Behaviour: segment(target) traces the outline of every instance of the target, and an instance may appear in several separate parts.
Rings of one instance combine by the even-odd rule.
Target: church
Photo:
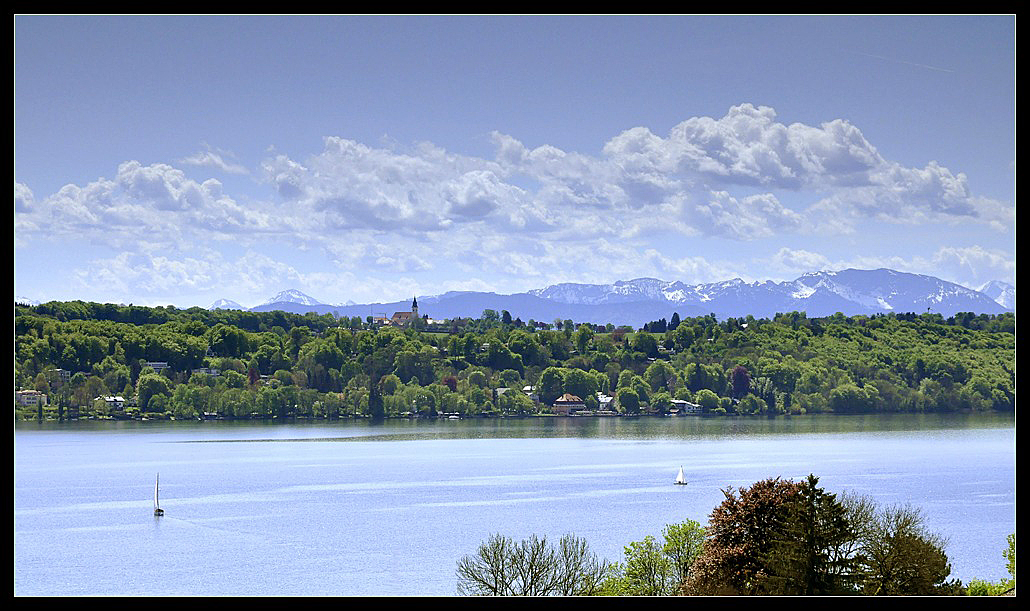
[[[407,327],[411,325],[413,321],[419,317],[417,299],[413,297],[413,299],[410,312],[395,312],[390,321],[390,325],[401,327]]]

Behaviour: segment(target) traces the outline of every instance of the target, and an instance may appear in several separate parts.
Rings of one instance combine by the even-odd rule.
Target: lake
[[[1002,554],[1015,527],[1015,427],[1012,415],[813,415],[789,418],[537,418],[494,420],[361,422],[123,422],[17,423],[15,427],[15,595],[454,595],[456,562],[495,532],[521,539],[533,534],[555,539],[568,532],[586,538],[592,551],[612,561],[621,561],[623,546],[661,532],[665,525],[690,519],[704,524],[727,486],[744,487],[774,475],[799,480],[813,472],[827,491],[866,494],[883,505],[910,504],[923,510],[929,529],[947,537],[953,577],[995,580],[1008,576]],[[162,518],[152,516],[153,486],[160,472]],[[690,485],[672,485],[681,464]]]

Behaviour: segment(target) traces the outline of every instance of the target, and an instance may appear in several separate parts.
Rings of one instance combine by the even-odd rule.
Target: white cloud
[[[849,258],[833,259],[823,254],[800,249],[781,248],[769,259],[755,260],[755,266],[766,266],[768,277],[792,279],[804,273],[818,270],[869,269],[887,268],[905,272],[930,275],[974,289],[991,280],[1002,280],[1015,285],[1015,259],[1001,250],[990,250],[978,245],[966,247],[940,247],[931,254],[906,257],[895,255],[871,254],[858,254]]]
[[[198,152],[188,157],[179,160],[180,163],[191,165],[216,169],[228,174],[244,175],[250,173],[245,167],[239,164],[227,162],[224,158],[224,153],[221,153],[208,150]]]
[[[83,238],[124,246],[143,240],[151,243],[176,244],[186,241],[248,238],[258,234],[288,229],[289,222],[277,218],[274,224],[268,212],[242,206],[223,192],[221,183],[214,179],[197,182],[187,178],[182,171],[165,164],[143,165],[136,161],[129,161],[120,165],[114,180],[101,178],[82,187],[70,183],[45,199],[28,204],[23,195],[20,207],[16,202],[16,217],[21,237]]]
[[[864,222],[916,223],[974,222],[1001,230],[1013,227],[1015,206],[973,195],[965,175],[931,162],[922,168],[909,168],[883,158],[857,127],[840,118],[816,126],[780,123],[773,108],[745,104],[733,107],[721,118],[693,117],[672,128],[664,139],[643,126],[626,130],[607,141],[600,157],[568,152],[547,144],[531,150],[509,135],[492,133],[495,155],[490,159],[455,154],[430,143],[370,146],[341,137],[326,137],[321,151],[299,160],[271,151],[254,179],[270,193],[242,203],[216,179],[194,180],[172,165],[123,162],[112,179],[101,178],[82,186],[70,184],[41,199],[27,185],[15,183],[16,244],[36,239],[85,240],[109,245],[123,255],[87,264],[79,277],[150,294],[185,286],[198,291],[233,286],[248,295],[302,284],[313,275],[274,261],[267,253],[288,248],[320,251],[336,268],[329,277],[378,290],[416,291],[427,273],[464,269],[498,291],[522,290],[553,282],[613,280],[650,275],[701,282],[721,279],[724,272],[744,277],[738,265],[670,254],[679,250],[666,246],[685,239],[748,242],[819,233],[846,234]],[[895,268],[951,267],[970,276],[1006,272],[1009,261],[1002,252],[942,251],[935,256],[895,262]],[[842,263],[806,250],[782,248],[765,266],[780,273]],[[245,171],[214,150],[183,158],[179,163],[231,173]],[[210,257],[201,247],[217,243],[249,253],[232,262]]]

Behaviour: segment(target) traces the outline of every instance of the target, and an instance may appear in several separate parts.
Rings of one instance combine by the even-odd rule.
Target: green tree
[[[694,398],[696,403],[701,406],[703,412],[708,413],[719,407],[719,397],[712,391],[706,388],[703,388],[697,392]]]
[[[665,361],[657,360],[646,368],[643,377],[650,387],[652,391],[658,391],[663,390],[670,393],[674,392],[678,384],[678,377],[675,371],[671,365]]]
[[[150,406],[151,401],[154,396],[160,395],[168,397],[172,391],[172,385],[168,379],[156,373],[142,373],[137,381],[136,390],[138,405],[141,410],[146,411]]]
[[[920,510],[906,506],[887,507],[876,516],[867,531],[861,549],[861,586],[863,593],[871,595],[931,595],[949,591],[949,585],[945,581],[952,569],[944,550],[946,541],[938,535],[928,532],[925,527],[925,519]]]
[[[541,374],[537,386],[537,390],[541,403],[550,406],[557,398],[561,396],[564,390],[564,373],[561,368],[553,367],[547,367]]]
[[[799,486],[798,493],[787,507],[785,516],[764,559],[767,575],[763,587],[764,593],[778,595],[837,595],[854,593],[857,576],[857,560],[853,557],[842,557],[834,553],[857,540],[857,533],[848,520],[847,512],[835,496],[818,487],[818,478],[810,474]]]
[[[642,542],[632,542],[624,548],[625,565],[622,569],[620,593],[636,596],[665,596],[673,594],[676,590],[676,571],[670,559],[664,554],[662,546],[649,534]]]
[[[663,531],[664,542],[663,547],[663,552],[672,564],[678,589],[689,580],[692,565],[701,552],[705,538],[705,530],[699,523],[693,520],[687,520],[681,523],[667,525]]]
[[[640,409],[640,403],[639,396],[636,390],[630,387],[621,387],[616,392],[616,400],[619,407],[623,412],[631,414],[639,413]]]

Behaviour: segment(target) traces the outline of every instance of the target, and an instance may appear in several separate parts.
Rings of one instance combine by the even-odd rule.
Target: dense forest
[[[559,321],[525,323],[504,311],[486,310],[479,319],[459,319],[428,329],[374,327],[371,320],[325,315],[129,306],[74,301],[15,306],[15,390],[36,390],[48,395],[47,406],[16,407],[16,418],[112,417],[117,418],[306,418],[426,416],[512,416],[550,413],[552,401],[566,393],[582,398],[589,410],[598,408],[598,393],[614,397],[612,408],[621,414],[666,413],[676,398],[700,405],[705,415],[1015,410],[1015,316],[962,313],[946,319],[934,313],[811,318],[800,312],[777,314],[772,319],[700,317],[654,321],[639,329]],[[123,406],[103,398],[116,396],[126,399]]]

